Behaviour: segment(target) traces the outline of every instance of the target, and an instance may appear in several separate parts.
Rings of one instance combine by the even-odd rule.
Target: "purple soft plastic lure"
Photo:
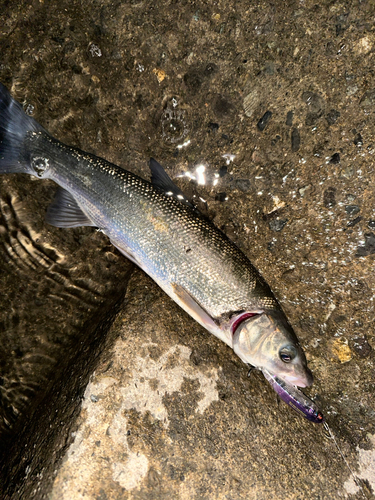
[[[281,379],[272,375],[266,370],[262,370],[265,377],[275,391],[284,402],[310,421],[316,423],[320,423],[324,422],[324,417],[315,403],[294,386],[286,383]]]

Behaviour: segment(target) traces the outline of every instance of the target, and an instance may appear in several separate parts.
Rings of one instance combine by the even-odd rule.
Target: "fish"
[[[56,195],[46,212],[46,223],[62,228],[90,226],[100,229],[121,253],[145,272],[183,309],[203,327],[231,347],[243,362],[283,381],[286,387],[306,387],[312,385],[313,377],[300,344],[280,305],[265,280],[242,251],[189,201],[156,160],[150,159],[151,181],[146,180],[125,169],[87,152],[64,144],[52,136],[32,117],[26,114],[21,105],[10,94],[4,85],[0,84],[0,174],[26,173],[41,180],[50,179],[58,185]]]

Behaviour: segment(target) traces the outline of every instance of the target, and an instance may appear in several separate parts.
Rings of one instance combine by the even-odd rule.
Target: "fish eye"
[[[296,357],[297,353],[297,352],[294,346],[291,345],[291,346],[284,347],[279,351],[279,355],[282,361],[286,363],[289,363]]]
[[[48,158],[40,157],[33,157],[31,160],[31,165],[38,177],[43,177],[44,172],[48,169],[49,165],[49,160]]]

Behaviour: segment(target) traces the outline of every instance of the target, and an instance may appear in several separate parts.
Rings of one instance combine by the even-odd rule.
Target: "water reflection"
[[[177,145],[177,149],[181,149],[187,146],[191,143],[191,140],[190,139],[186,141],[183,144]]]
[[[220,167],[216,172],[211,172],[206,164],[200,163],[192,170],[188,170],[181,174],[176,177],[181,178],[186,177],[194,181],[201,186],[209,186],[216,187],[219,183],[220,177],[222,177],[223,167]],[[234,159],[236,155],[228,153],[221,156],[226,160],[226,165],[229,165]],[[190,139],[184,143],[176,147],[180,148],[184,147],[190,144]],[[225,174],[226,172],[226,166],[225,168]]]
[[[228,165],[235,159],[236,155],[229,153],[227,153],[221,156],[226,160],[226,164]]]

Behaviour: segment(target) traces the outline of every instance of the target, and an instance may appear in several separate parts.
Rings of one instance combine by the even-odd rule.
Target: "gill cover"
[[[233,348],[235,352],[244,362],[252,365],[260,369],[265,370],[278,377],[294,385],[301,387],[311,386],[313,379],[312,374],[308,368],[305,356],[292,329],[288,323],[282,311],[266,311],[249,318],[242,322],[235,331],[233,337]]]

